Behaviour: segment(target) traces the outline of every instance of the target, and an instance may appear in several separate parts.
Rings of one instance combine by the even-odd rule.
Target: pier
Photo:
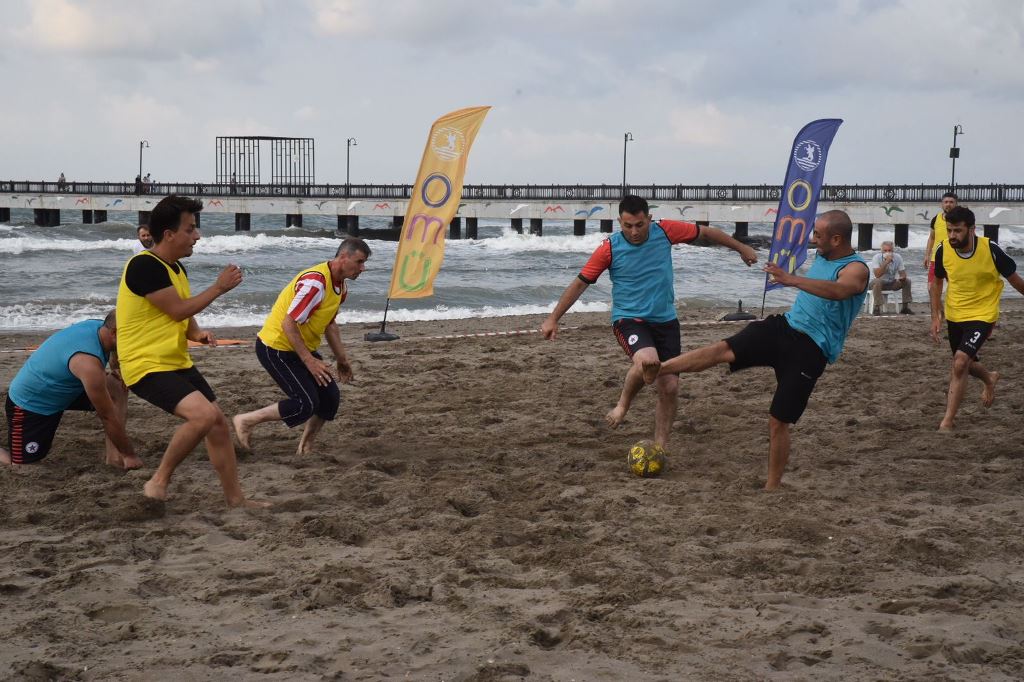
[[[145,222],[154,205],[164,196],[175,193],[203,199],[205,212],[234,214],[236,231],[249,231],[253,214],[279,215],[285,226],[301,226],[306,215],[335,216],[339,233],[394,239],[400,231],[413,186],[409,185],[377,185],[190,183],[154,183],[137,194],[135,183],[0,181],[0,222],[10,221],[10,209],[32,209],[36,225],[57,227],[68,214],[80,212],[82,224],[105,222],[109,211],[137,212],[139,222]],[[545,220],[573,221],[574,235],[585,234],[590,224],[605,233],[614,230],[618,202],[625,191],[648,199],[655,218],[685,220],[700,223],[731,223],[738,238],[746,237],[749,223],[772,223],[777,213],[782,187],[775,185],[603,185],[465,185],[457,215],[449,226],[449,239],[476,239],[479,219],[508,220],[513,230],[542,236]],[[896,245],[906,247],[910,225],[928,225],[937,211],[947,185],[825,185],[820,192],[818,210],[844,209],[858,226],[858,249],[870,249],[874,225],[894,225]],[[1024,184],[966,185],[955,187],[961,203],[972,208],[986,236],[997,237],[1000,225],[1024,225]],[[368,215],[391,220],[391,230],[361,230],[360,218]]]

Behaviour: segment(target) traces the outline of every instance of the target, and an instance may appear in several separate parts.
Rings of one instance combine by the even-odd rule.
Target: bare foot
[[[235,415],[232,420],[237,439],[243,450],[251,451],[251,443],[250,441],[252,426],[246,423],[242,415]]]
[[[122,456],[122,463],[121,465],[124,470],[133,470],[141,468],[143,466],[143,462],[137,455],[133,455],[129,456]]]
[[[307,456],[313,454],[313,447],[312,442],[307,442],[303,439],[300,439],[296,452],[297,455]]]
[[[13,462],[12,461],[9,453],[5,448],[0,447],[0,464],[9,465]]]
[[[605,419],[608,426],[613,429],[618,428],[623,422],[628,410],[617,405],[605,415]]]
[[[123,457],[119,453],[115,452],[107,452],[105,458],[105,464],[111,467],[120,469],[123,468]]]
[[[642,374],[645,384],[651,384],[656,380],[659,374],[661,366],[660,361],[655,361],[651,362],[642,362]]]
[[[937,431],[941,433],[953,433],[954,429],[952,422],[947,424],[944,420],[938,427]]]
[[[145,496],[153,499],[162,500],[167,500],[167,490],[165,485],[157,483],[151,479],[144,485],[144,489],[143,491]]]
[[[990,372],[991,382],[986,384],[985,385],[982,392],[982,403],[984,407],[988,408],[994,403],[995,397],[995,388],[996,384],[999,379],[999,372]]]
[[[778,490],[782,486],[781,481],[767,481],[764,487],[764,491],[770,492]]]

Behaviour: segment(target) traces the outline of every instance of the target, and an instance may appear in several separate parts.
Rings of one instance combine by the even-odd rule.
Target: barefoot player
[[[995,400],[995,388],[1000,374],[988,370],[977,360],[978,351],[988,337],[999,316],[999,306],[1004,278],[1018,291],[1024,294],[1024,280],[1016,271],[1016,264],[996,243],[975,234],[975,215],[967,207],[957,206],[946,213],[947,239],[937,247],[934,266],[935,277],[929,288],[931,303],[931,337],[938,344],[942,317],[942,281],[949,280],[945,300],[945,313],[949,343],[953,354],[952,367],[945,414],[939,426],[939,431],[953,431],[955,417],[965,393],[968,373],[983,382],[982,405],[990,407]]]
[[[661,362],[678,355],[681,349],[680,329],[675,308],[671,248],[673,244],[694,242],[698,237],[734,249],[748,266],[758,261],[755,251],[715,228],[678,221],[652,221],[646,199],[628,195],[619,204],[620,232],[603,241],[594,252],[578,276],[566,289],[540,329],[546,339],[555,339],[558,321],[583,293],[605,270],[609,270],[613,285],[612,325],[616,338],[632,361],[617,404],[605,417],[609,427],[616,428],[623,422],[633,400],[644,384],[656,383],[658,396],[655,417],[654,443],[664,448],[667,444],[677,405],[678,375],[670,373],[659,375]]]
[[[362,239],[347,238],[340,245],[333,259],[300,272],[281,291],[256,340],[256,355],[262,365],[287,395],[286,399],[251,412],[237,415],[232,419],[240,445],[249,450],[252,428],[258,424],[270,421],[282,421],[290,427],[306,424],[298,446],[297,454],[310,454],[315,437],[325,422],[335,419],[340,401],[338,382],[349,383],[353,375],[335,319],[338,311],[347,296],[346,279],[355,280],[364,269],[371,251]],[[336,377],[317,351],[325,337],[335,357],[337,370]]]
[[[778,384],[769,411],[769,458],[766,491],[779,488],[790,453],[790,426],[799,420],[818,379],[827,365],[836,361],[841,353],[847,334],[863,303],[868,286],[868,265],[851,246],[852,223],[846,212],[834,210],[823,213],[815,222],[811,244],[816,247],[817,254],[805,277],[791,274],[770,262],[764,268],[777,282],[800,290],[790,311],[784,315],[774,315],[751,323],[734,336],[716,343],[681,355],[662,364],[661,372],[699,372],[719,364],[728,363],[732,371],[758,366],[774,367]]]
[[[187,340],[216,345],[216,338],[212,333],[199,327],[193,317],[217,298],[236,287],[241,282],[242,272],[232,264],[221,272],[214,284],[198,295],[192,297],[186,271],[180,260],[192,255],[194,245],[200,238],[196,217],[203,203],[186,197],[168,196],[161,200],[151,211],[150,230],[155,245],[130,259],[123,273],[117,299],[119,355],[123,379],[132,392],[148,402],[185,421],[174,433],[157,469],[144,487],[144,495],[161,500],[167,499],[167,487],[176,468],[200,442],[205,440],[208,455],[219,478],[228,504],[232,506],[265,506],[245,500],[238,478],[236,456],[227,419],[216,402],[214,393],[193,363],[187,348]]]
[[[106,464],[123,469],[136,469],[142,465],[125,430],[127,403],[126,390],[116,372],[106,373],[108,361],[115,366],[117,341],[115,314],[112,310],[104,320],[88,320],[74,324],[50,336],[29,358],[16,375],[9,388],[6,405],[10,451],[0,448],[0,464],[26,464],[40,462],[48,453],[64,411],[71,410],[95,411],[102,425],[106,438]]]

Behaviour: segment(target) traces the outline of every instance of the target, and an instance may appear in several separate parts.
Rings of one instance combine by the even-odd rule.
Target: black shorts
[[[652,323],[641,319],[631,318],[617,319],[613,324],[613,330],[619,343],[631,359],[635,352],[643,348],[652,347],[657,350],[659,360],[664,361],[681,354],[681,347],[680,326],[678,320],[659,323]]]
[[[26,410],[14,404],[8,395],[5,408],[8,425],[8,439],[12,464],[29,464],[38,462],[46,456],[51,448],[53,439],[63,415],[63,411],[50,415],[43,415]],[[95,408],[84,392],[65,410],[94,411]]]
[[[768,366],[774,368],[778,384],[770,408],[770,415],[785,423],[796,423],[804,411],[817,380],[825,370],[827,360],[820,348],[809,336],[792,328],[783,315],[772,315],[763,320],[752,322],[737,334],[725,340],[737,358],[729,367],[733,371],[756,366]]]
[[[204,395],[211,403],[216,401],[216,396],[197,368],[193,367],[185,369],[150,373],[131,386],[130,390],[141,398],[170,414],[174,414],[176,407],[181,400],[193,392],[198,391]]]
[[[973,359],[977,359],[978,352],[983,344],[989,337],[995,323],[979,321],[969,321],[957,322],[947,321],[948,338],[951,350],[955,354],[958,350],[963,352]]]

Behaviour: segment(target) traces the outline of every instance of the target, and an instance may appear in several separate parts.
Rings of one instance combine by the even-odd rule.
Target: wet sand
[[[793,438],[793,455],[783,491],[766,495],[767,409],[775,383],[770,369],[683,375],[668,472],[659,479],[636,479],[626,472],[625,450],[652,431],[654,391],[644,390],[621,429],[609,432],[601,418],[616,400],[626,364],[603,315],[567,315],[560,339],[546,343],[535,334],[437,339],[442,335],[538,328],[541,317],[394,324],[399,342],[372,345],[361,340],[371,324],[342,328],[356,372],[337,420],[325,427],[314,456],[295,456],[299,432],[274,423],[258,427],[240,465],[246,492],[275,504],[266,511],[226,510],[204,451],[197,452],[180,467],[166,505],[146,503],[139,492],[177,422],[132,396],[129,427],[147,467],[127,474],[103,467],[99,424],[92,414],[66,414],[51,455],[39,466],[0,470],[0,675],[6,679],[152,680],[703,680],[1007,680],[1024,678],[1024,449],[1021,444],[1024,366],[1020,343],[1024,311],[1008,311],[982,357],[1003,375],[995,406],[980,406],[980,384],[972,382],[954,436],[938,434],[949,370],[949,350],[927,340],[927,315],[858,320],[841,361],[827,369]],[[194,357],[230,415],[272,402],[281,396],[248,347],[196,350]],[[728,336],[740,327],[713,323],[720,311],[685,311],[684,345],[688,349]],[[26,355],[0,353],[0,384],[6,387]],[[22,348],[44,335],[0,335],[0,349]],[[222,337],[252,340],[254,330],[219,330]]]

